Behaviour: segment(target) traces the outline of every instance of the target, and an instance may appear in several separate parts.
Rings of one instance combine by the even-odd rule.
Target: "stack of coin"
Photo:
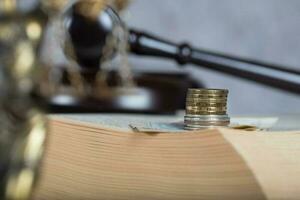
[[[230,119],[227,113],[227,102],[228,90],[218,89],[189,89],[187,94],[186,101],[186,114],[184,118],[185,126],[186,130],[196,130],[211,127],[226,126],[230,124]]]

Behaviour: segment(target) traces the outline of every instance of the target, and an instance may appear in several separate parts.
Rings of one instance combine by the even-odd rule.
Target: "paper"
[[[184,129],[184,124],[179,122],[180,123],[159,123],[147,122],[144,122],[140,123],[132,123],[128,125],[135,131],[138,132],[146,132],[150,133],[163,132],[176,132],[183,131]]]
[[[163,131],[161,132],[170,131],[176,131],[180,130],[180,127],[172,123],[182,121],[183,117],[179,116],[162,116],[154,115],[132,114],[62,114],[60,115],[51,115],[54,117],[58,117],[60,118],[74,120],[82,122],[86,122],[103,126],[109,128],[127,130],[132,130],[131,124],[134,126],[143,127],[146,129],[154,129]]]
[[[171,116],[159,115],[128,114],[73,114],[53,115],[51,116],[62,118],[84,122],[91,123],[96,125],[100,125],[109,128],[118,129],[127,131],[138,130],[142,130],[142,132],[176,132],[184,130],[183,123],[184,113],[179,113],[181,114]],[[299,124],[300,117],[296,116],[288,117],[276,117],[231,117],[231,122],[230,126],[255,126],[258,130],[279,131],[285,131],[300,130],[300,122]]]
[[[277,117],[235,117],[237,118],[232,118],[231,121],[230,127],[240,127],[244,126],[245,128],[250,127],[248,128],[255,127],[259,130],[267,130],[273,127],[277,122],[279,118]]]

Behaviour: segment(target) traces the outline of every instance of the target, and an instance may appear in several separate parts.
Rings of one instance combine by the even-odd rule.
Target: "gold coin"
[[[227,98],[227,95],[222,95],[208,94],[187,94],[187,98]]]
[[[227,111],[227,108],[225,107],[216,108],[204,107],[196,108],[192,107],[188,107],[187,106],[186,111],[201,112],[201,111],[212,112]]]
[[[191,90],[187,91],[187,94],[195,94],[202,95],[200,94],[205,95],[228,95],[228,92],[226,91],[221,90],[219,91],[212,91],[208,90],[195,92],[196,91],[189,91]]]
[[[227,89],[223,89],[209,88],[189,88],[188,91],[193,92],[228,92],[228,91]]]
[[[226,111],[200,111],[186,110],[186,114],[189,115],[226,115]]]
[[[228,90],[224,89],[202,89],[190,88],[189,90],[188,88],[188,93],[203,94],[228,94]]]
[[[217,103],[211,102],[213,103],[209,102],[198,102],[194,103],[186,103],[186,106],[190,106],[205,107],[226,107],[227,105],[227,103]]]
[[[226,103],[227,101],[227,99],[225,98],[186,98],[186,102],[191,103],[189,102],[194,102],[192,103],[197,102],[216,102],[223,103],[221,102]]]
[[[213,96],[207,95],[205,96],[194,96],[196,97],[192,96],[186,96],[186,100],[190,100],[197,99],[195,100],[199,99],[201,100],[202,99],[220,99],[227,100],[227,97],[225,96]]]
[[[192,106],[188,105],[187,104],[186,109],[199,109],[204,110],[202,109],[206,110],[211,109],[212,110],[223,109],[227,109],[227,107],[225,106]]]

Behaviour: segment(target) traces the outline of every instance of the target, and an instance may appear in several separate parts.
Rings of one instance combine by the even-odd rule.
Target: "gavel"
[[[196,66],[205,68],[242,78],[297,94],[300,94],[300,71],[298,70],[254,60],[242,58],[235,56],[229,55],[192,47],[187,43],[178,44],[155,36],[147,33],[130,29],[129,31],[128,44],[130,52],[139,55],[166,58],[175,60],[179,65],[192,64]],[[82,6],[82,2],[74,4],[66,13],[65,20],[69,23],[65,23],[66,29],[72,43],[77,61],[84,70],[91,71],[96,71],[101,70],[101,61],[103,50],[107,37],[112,31],[115,25],[122,25],[123,23],[117,12],[110,7],[100,10],[96,17],[89,17],[84,13],[78,7]],[[111,57],[115,56],[112,53]]]

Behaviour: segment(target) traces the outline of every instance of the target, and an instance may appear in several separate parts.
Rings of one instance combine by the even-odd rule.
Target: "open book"
[[[131,130],[128,123],[140,123],[139,120],[149,121],[158,120],[155,116],[148,119],[139,117],[107,117],[102,115],[90,117],[85,117],[73,115],[69,117],[55,116],[50,118],[50,130],[41,172],[41,176],[32,199],[131,199],[185,199],[300,199],[300,131],[278,131],[274,132],[260,131],[249,132],[227,128],[196,131],[186,131],[178,129],[170,132],[165,131],[152,133],[136,132]],[[167,123],[177,122],[179,118],[162,119],[158,119]]]

